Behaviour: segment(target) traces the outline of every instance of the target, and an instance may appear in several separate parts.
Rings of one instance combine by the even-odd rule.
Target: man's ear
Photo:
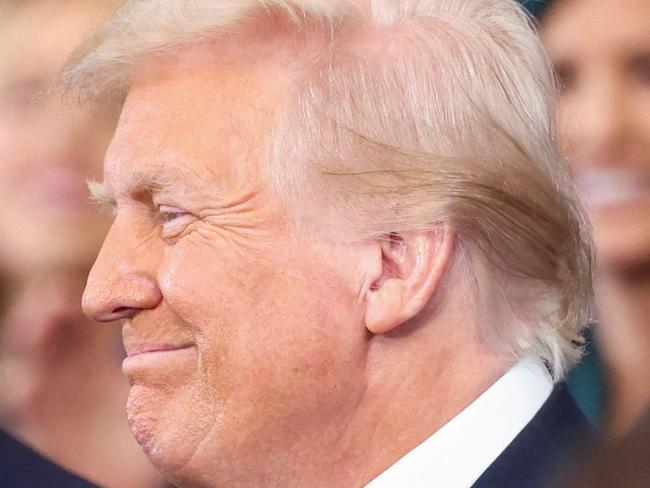
[[[367,293],[367,298],[365,319],[366,329],[375,334],[382,334],[390,332],[418,314],[429,302],[440,283],[453,252],[454,234],[449,226],[442,224],[438,229],[427,232],[395,233],[378,242],[381,249],[381,275],[375,281]]]

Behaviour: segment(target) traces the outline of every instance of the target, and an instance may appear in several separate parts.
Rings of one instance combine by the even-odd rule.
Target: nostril
[[[137,309],[131,307],[122,306],[114,308],[108,315],[111,321],[127,318],[129,318],[133,316]]]
[[[105,312],[93,315],[93,317],[96,321],[103,322],[109,322],[118,320],[126,318],[131,318],[136,313],[138,309],[132,307],[120,306]]]

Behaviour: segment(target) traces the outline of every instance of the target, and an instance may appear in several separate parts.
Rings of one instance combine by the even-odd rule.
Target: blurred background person
[[[65,468],[105,487],[154,487],[159,481],[130,434],[124,413],[128,387],[121,374],[121,344],[119,330],[88,325],[81,312],[80,299],[87,273],[109,224],[89,202],[85,178],[98,175],[104,153],[116,119],[106,114],[94,114],[86,109],[64,110],[48,92],[67,57],[87,33],[111,13],[112,1],[64,0],[0,1],[0,426]]]
[[[559,128],[568,163],[582,194],[593,224],[598,257],[597,288],[597,316],[599,323],[594,329],[597,355],[586,356],[586,364],[596,365],[594,359],[600,356],[606,389],[603,422],[608,432],[616,437],[628,432],[641,418],[650,401],[650,0],[554,0],[550,2],[527,2],[538,11],[542,36],[556,70],[560,89],[559,104]],[[587,409],[598,415],[599,405],[587,405]],[[597,387],[592,392],[592,402],[599,402]]]

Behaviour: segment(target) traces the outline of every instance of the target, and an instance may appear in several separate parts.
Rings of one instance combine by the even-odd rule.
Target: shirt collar
[[[553,387],[553,382],[544,364],[536,357],[527,355],[468,406],[430,437],[395,463],[377,478],[369,483],[365,488],[392,488],[406,486],[443,486],[447,488],[466,488],[471,486],[533,418],[551,394]]]

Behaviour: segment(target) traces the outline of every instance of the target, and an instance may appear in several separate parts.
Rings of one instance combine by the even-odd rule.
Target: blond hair
[[[552,76],[530,19],[513,0],[241,0],[143,0],[127,1],[107,28],[76,58],[64,77],[65,85],[94,97],[126,89],[133,73],[149,56],[185,43],[241,34],[252,25],[277,25],[301,35],[317,30],[324,34],[321,43],[304,57],[296,90],[278,114],[266,167],[270,182],[298,226],[314,220],[303,217],[319,213],[319,222],[346,237],[359,239],[376,238],[400,231],[431,230],[444,221],[456,229],[458,265],[473,290],[473,305],[485,337],[498,350],[517,358],[530,350],[545,360],[557,380],[580,357],[579,331],[587,322],[591,291],[591,246],[588,228],[554,141]]]

